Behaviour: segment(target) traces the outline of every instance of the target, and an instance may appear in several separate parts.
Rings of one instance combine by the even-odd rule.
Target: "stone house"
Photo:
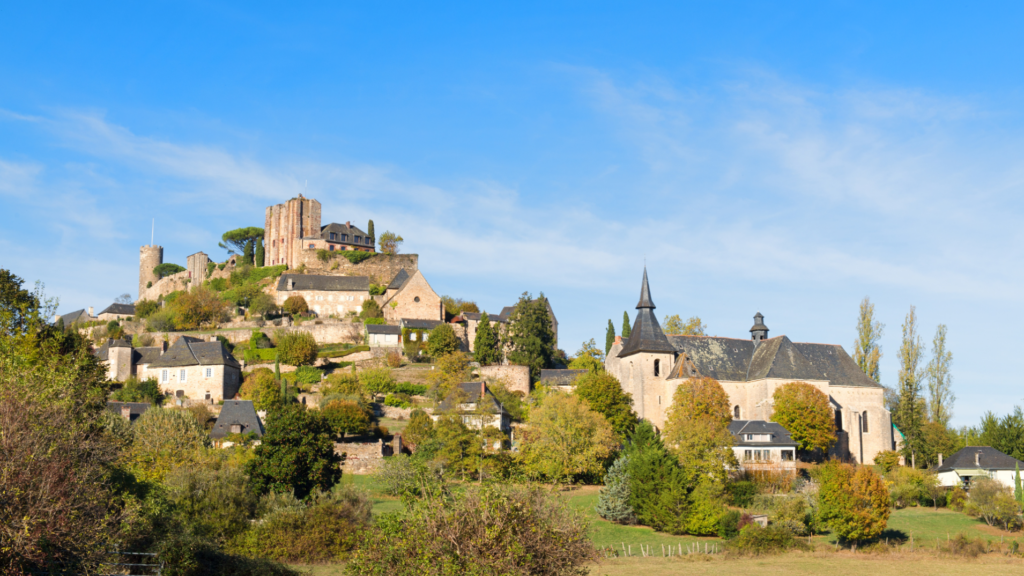
[[[402,331],[399,326],[387,325],[365,324],[367,344],[372,347],[396,347],[401,345],[401,337]]]
[[[145,372],[146,368],[162,354],[167,348],[167,342],[162,342],[160,346],[134,348],[130,342],[124,339],[108,339],[103,345],[94,351],[101,364],[107,366],[107,378],[113,381],[123,382],[132,376],[138,377]]]
[[[494,427],[508,435],[511,431],[511,417],[487,386],[486,382],[459,383],[456,388],[461,391],[461,401],[458,405],[454,405],[450,398],[446,399],[439,405],[439,409],[431,415],[432,420],[437,421],[446,414],[457,414],[468,428],[478,430],[488,427]]]
[[[385,293],[381,299],[381,306],[385,320],[393,324],[398,324],[402,319],[417,320],[443,321],[444,317],[443,307],[440,296],[433,290],[421,272],[417,270],[410,274],[404,269],[399,271],[385,289]]]
[[[733,420],[728,428],[734,439],[733,450],[741,469],[770,467],[776,469],[796,469],[796,442],[792,440],[789,432],[779,424],[760,420]]]
[[[240,365],[230,354],[221,342],[212,337],[210,341],[204,341],[198,338],[182,336],[158,358],[149,364],[139,378],[154,378],[164,392],[180,398],[201,399],[216,401],[229,400],[235,397],[241,385]]]
[[[656,319],[645,268],[635,322],[629,339],[618,338],[605,359],[605,370],[618,378],[624,390],[632,395],[638,415],[662,428],[676,388],[688,378],[710,377],[718,381],[729,396],[735,420],[771,420],[775,389],[790,382],[801,381],[816,387],[828,397],[836,420],[838,441],[832,452],[833,456],[852,459],[861,463],[872,463],[877,452],[894,449],[894,441],[890,413],[884,408],[882,386],[867,377],[840,345],[792,342],[786,335],[769,338],[761,313],[757,314],[748,339],[696,336],[665,335]]]
[[[939,454],[939,464],[936,470],[940,485],[947,487],[960,486],[969,491],[972,480],[981,477],[994,479],[1010,489],[1014,488],[1017,467],[1024,468],[1024,461],[1020,461],[994,448],[986,446],[968,446],[958,451],[945,460]]]
[[[108,322],[112,320],[123,320],[135,316],[135,306],[132,304],[125,304],[113,303],[99,313],[97,319],[101,321]]]
[[[284,274],[279,277],[273,297],[280,307],[291,296],[303,296],[310,310],[321,316],[330,316],[343,317],[349,314],[361,312],[363,302],[370,298],[369,291],[370,283],[368,277],[295,274]]]

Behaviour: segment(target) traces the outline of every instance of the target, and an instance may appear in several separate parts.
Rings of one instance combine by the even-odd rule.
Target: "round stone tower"
[[[157,283],[158,277],[154,274],[153,269],[163,263],[163,247],[155,245],[145,245],[140,248],[139,290],[138,295],[140,300],[149,283]]]

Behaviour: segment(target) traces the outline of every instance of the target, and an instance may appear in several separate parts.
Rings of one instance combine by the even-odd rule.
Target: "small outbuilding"
[[[381,346],[396,347],[401,344],[401,338],[402,330],[400,326],[366,324],[367,342],[369,346]]]
[[[986,446],[969,446],[960,450],[944,460],[940,459],[940,464],[936,470],[940,485],[947,487],[960,486],[969,491],[972,480],[981,477],[987,477],[996,480],[1009,488],[1014,488],[1014,480],[1018,466],[1024,469],[1024,462],[1016,459],[994,448]]]

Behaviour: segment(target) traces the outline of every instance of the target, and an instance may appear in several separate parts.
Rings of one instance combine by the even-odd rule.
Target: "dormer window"
[[[337,238],[337,234],[333,232],[329,235],[331,241],[335,241]]]
[[[231,433],[234,434],[240,434],[242,431],[242,426],[239,424],[232,424],[231,427]]]
[[[372,246],[373,244],[373,239],[370,237],[366,237],[365,239],[366,243],[368,246]]]
[[[361,243],[362,240],[360,236],[355,236],[354,239],[355,243],[357,244]]]
[[[341,241],[346,242],[347,242],[348,238],[348,235],[346,234],[341,234]]]

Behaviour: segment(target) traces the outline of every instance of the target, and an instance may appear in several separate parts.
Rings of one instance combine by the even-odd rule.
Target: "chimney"
[[[168,347],[168,342],[167,340],[163,340],[160,345],[161,351],[161,355],[167,351]]]
[[[938,453],[938,465],[940,468],[943,464],[943,457],[942,453]]]
[[[55,314],[54,319],[54,324],[56,324],[60,321],[61,317],[61,315],[57,314]]]
[[[217,342],[218,340],[216,335],[212,334],[210,335],[209,336],[209,342]]]
[[[980,451],[979,451],[975,453],[975,466],[980,467]]]
[[[130,405],[124,403],[121,407],[121,416],[125,419],[130,420],[131,410]]]
[[[615,339],[614,343],[617,344],[621,345],[622,343],[622,337],[617,335],[616,337],[615,335]]]
[[[351,226],[350,221],[346,221],[346,226],[350,228]]]
[[[481,404],[483,402],[486,394],[486,381],[481,381],[481,385],[480,400]]]
[[[88,313],[90,317],[93,317],[94,315],[94,309],[91,305],[88,309]]]

